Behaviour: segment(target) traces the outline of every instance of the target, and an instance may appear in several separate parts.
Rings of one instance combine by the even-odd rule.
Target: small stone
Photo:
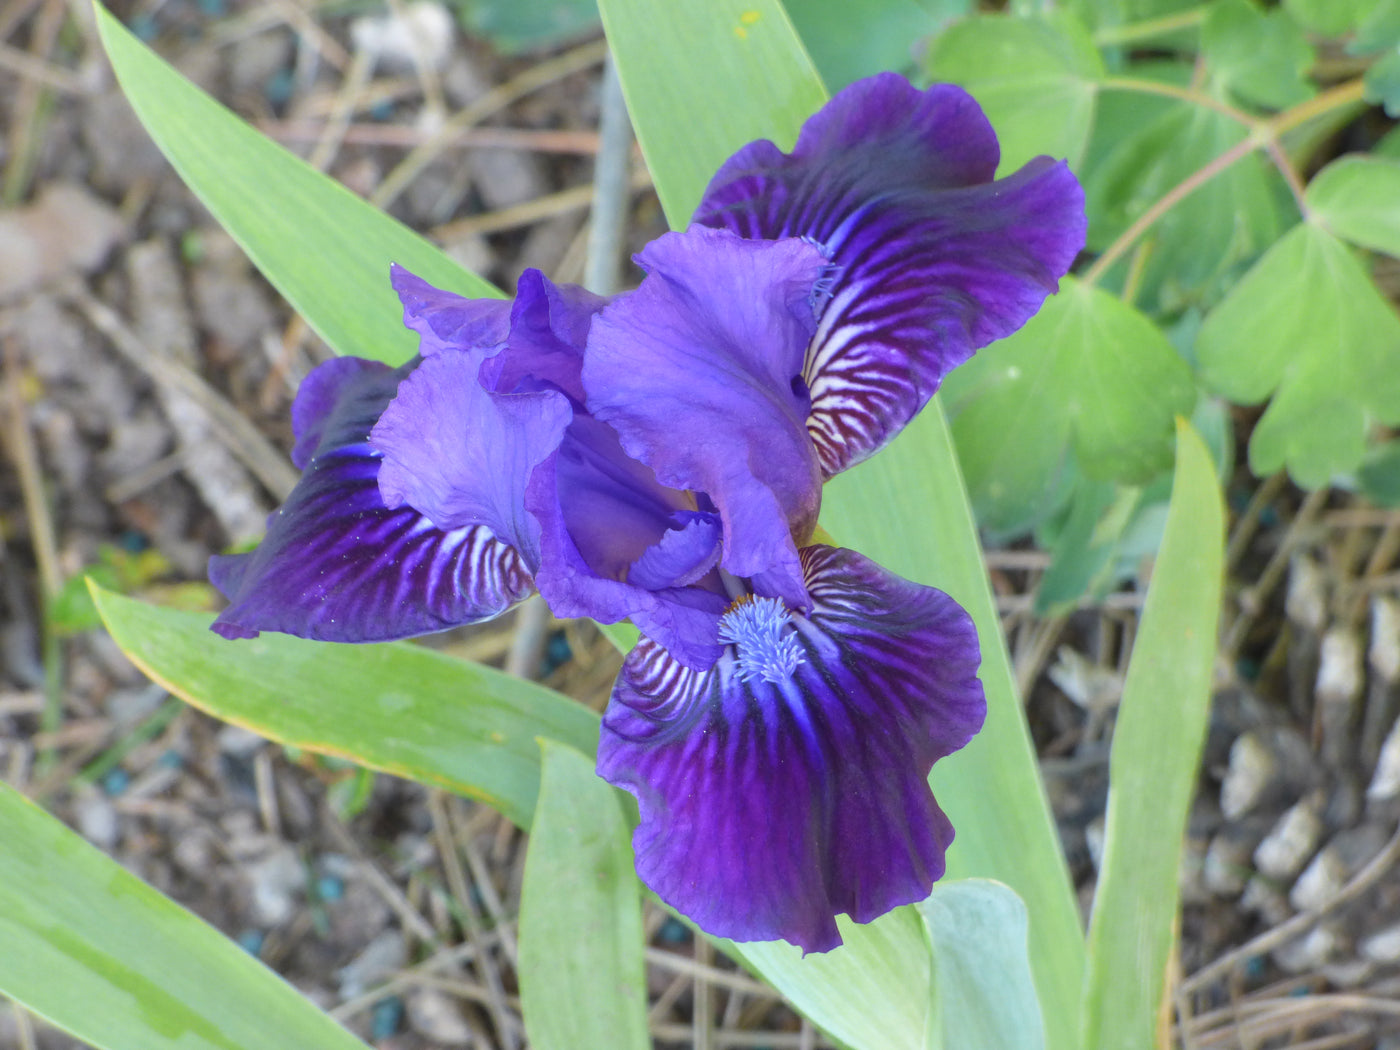
[[[1286,896],[1269,880],[1256,874],[1248,882],[1239,902],[1239,906],[1243,911],[1258,915],[1267,925],[1277,925],[1293,915]]]
[[[372,987],[383,982],[404,966],[407,960],[407,952],[402,933],[396,929],[389,929],[378,935],[348,964],[337,971],[338,991],[341,1001],[359,996]]]
[[[1219,897],[1236,898],[1243,892],[1252,873],[1252,855],[1259,841],[1259,831],[1233,823],[1225,827],[1211,839],[1202,865],[1202,880],[1207,890]]]
[[[418,0],[386,15],[374,17],[364,16],[357,18],[351,23],[351,37],[356,49],[366,52],[383,68],[394,71],[411,72],[421,63],[440,73],[453,53],[454,25],[451,14],[441,5],[430,0]]]
[[[1289,896],[1290,903],[1300,911],[1319,911],[1332,901],[1345,884],[1348,876],[1347,865],[1335,847],[1329,843],[1312,861],[1295,882]]]
[[[110,801],[99,792],[89,788],[82,791],[75,800],[75,813],[78,830],[87,840],[109,853],[116,845],[120,836],[120,826],[116,809]]]
[[[295,897],[303,887],[304,873],[296,852],[289,846],[280,846],[265,857],[249,866],[247,873],[250,880],[254,919],[259,925],[274,926],[287,921],[295,911]]]
[[[1358,947],[1359,954],[1364,958],[1373,962],[1383,964],[1391,964],[1400,962],[1400,924],[1396,924],[1384,928],[1362,939]]]
[[[1277,762],[1272,751],[1258,733],[1251,731],[1243,734],[1231,745],[1228,768],[1221,787],[1221,810],[1228,820],[1238,819],[1254,807],[1262,797],[1277,773]]]
[[[1325,830],[1314,803],[1305,799],[1291,807],[1282,816],[1254,852],[1253,859],[1258,872],[1279,881],[1294,877],[1316,850]]]
[[[1318,926],[1302,936],[1274,950],[1271,958],[1286,972],[1295,974],[1313,971],[1326,962],[1337,946],[1337,937],[1333,930],[1326,926]]]
[[[126,227],[116,210],[81,186],[69,183],[48,184],[31,205],[0,212],[0,302],[14,299],[56,277],[76,271],[88,272],[97,268],[124,234]]]
[[[1397,720],[1388,733],[1381,747],[1375,771],[1367,791],[1367,798],[1379,801],[1392,799],[1400,795],[1400,720]]]
[[[1308,554],[1298,554],[1291,562],[1285,605],[1288,618],[1315,633],[1321,633],[1327,621],[1327,596],[1326,575],[1320,563]]]
[[[1061,646],[1057,651],[1056,661],[1048,670],[1049,677],[1071,701],[1084,710],[1100,711],[1114,708],[1121,698],[1123,685],[1122,675],[1090,660],[1069,646]]]
[[[473,1043],[472,1033],[455,1001],[445,993],[435,989],[421,989],[408,996],[406,1009],[409,1026],[416,1032],[432,1042],[448,1046],[467,1046]]]

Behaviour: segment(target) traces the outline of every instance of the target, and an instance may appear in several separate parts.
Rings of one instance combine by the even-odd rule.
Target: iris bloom
[[[664,235],[636,257],[646,276],[637,290],[606,300],[527,272],[514,302],[462,299],[394,269],[407,324],[421,335],[421,357],[400,369],[349,358],[323,365],[305,381],[292,408],[302,480],[255,553],[215,559],[210,575],[232,601],[213,628],[228,638],[269,629],[342,642],[399,638],[493,617],[537,588],[557,615],[635,621],[644,637],[625,661],[603,721],[598,773],[636,796],[642,819],[634,838],[638,874],[659,896],[712,933],[740,940],[786,939],[815,952],[839,945],[836,914],[862,922],[929,894],[954,833],[926,783],[931,765],[968,742],[985,717],[976,632],[967,614],[943,592],[898,578],[860,554],[814,541],[823,481],[879,450],[925,405],[951,367],[1022,325],[1054,290],[1084,242],[1083,194],[1064,164],[1042,158],[996,182],[997,140],[972,98],[951,85],[920,92],[891,74],[850,86],[808,121],[790,155],[763,140],[739,150],[713,178],[689,231]]]

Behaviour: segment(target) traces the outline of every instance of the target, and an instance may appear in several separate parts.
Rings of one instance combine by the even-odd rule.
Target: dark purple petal
[[[685,233],[664,235],[636,257],[648,275],[637,290],[612,302],[594,321],[582,370],[589,411],[616,430],[627,453],[653,469],[663,486],[705,493],[716,506],[724,525],[723,568],[738,577],[773,571],[784,578],[781,593],[795,604],[805,603],[792,535],[805,539],[814,527],[820,499],[820,470],[804,425],[809,403],[800,379],[802,356],[814,330],[815,301],[826,264],[820,252],[801,241],[749,242],[726,232],[695,227]]]
[[[302,477],[284,506],[270,518],[267,536],[253,553],[211,558],[210,579],[232,602],[212,625],[225,638],[249,638],[267,629],[320,640],[347,642],[383,641],[417,635],[494,617],[533,591],[530,578],[516,553],[481,526],[441,531],[410,507],[386,508],[379,495],[380,456],[366,443],[370,429],[393,395],[407,369],[394,370],[372,361],[348,364],[342,358],[314,370],[299,396],[304,439],[314,426],[321,437]]]
[[[290,412],[295,442],[291,459],[298,470],[304,470],[321,447],[333,415],[341,419],[377,415],[394,392],[404,372],[395,371],[381,362],[346,356],[332,359],[317,366],[308,374],[298,387]],[[332,435],[332,448],[337,437],[344,435]]]
[[[524,492],[532,470],[557,448],[573,413],[566,395],[551,389],[525,393],[497,393],[486,389],[477,381],[483,357],[475,352],[444,351],[426,359],[404,382],[370,433],[370,444],[385,456],[379,472],[379,489],[388,507],[409,506],[440,528],[456,529],[474,525],[486,525],[499,540],[515,548],[532,572],[539,565],[539,529],[524,507]]]
[[[1038,157],[1009,178],[991,182],[999,154],[993,131],[970,94],[948,84],[920,91],[888,72],[845,88],[807,122],[791,155],[762,140],[745,147],[726,162],[709,185],[695,221],[756,238],[809,237],[829,251],[835,270],[831,296],[802,370],[813,400],[809,425],[826,477],[856,464],[890,440],[936,392],[944,376],[976,350],[1019,329],[1055,289],[1084,243],[1086,224],[1082,189],[1064,163]]]
[[[512,305],[510,300],[503,298],[470,299],[437,288],[394,263],[391,267],[391,282],[404,307],[404,324],[421,336],[420,355],[430,357],[444,349],[469,350],[496,346],[505,340],[509,330]]]
[[[642,821],[634,836],[638,874],[666,901],[711,933],[742,941],[784,938],[810,951],[827,951],[841,942],[833,917],[843,912],[864,923],[897,906],[923,899],[944,870],[944,855],[954,833],[927,786],[927,773],[936,760],[962,747],[980,727],[985,714],[976,631],[968,615],[944,593],[900,579],[852,551],[812,545],[801,552],[813,609],[809,616],[793,615],[787,628],[801,657],[790,677],[775,683],[758,674],[742,677],[744,654],[729,650],[709,672],[689,670],[646,637],[628,657],[604,718],[598,773],[638,797]]]

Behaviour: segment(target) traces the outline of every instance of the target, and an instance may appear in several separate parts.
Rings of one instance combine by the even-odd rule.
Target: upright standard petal
[[[719,512],[724,528],[723,568],[741,578],[778,571],[782,596],[805,604],[793,538],[810,536],[819,509],[821,477],[804,422],[810,405],[800,377],[804,350],[815,329],[815,312],[827,261],[818,250],[797,239],[772,243],[745,240],[725,231],[695,228],[662,236],[636,257],[648,275],[636,291],[613,301],[595,320],[585,354],[583,377],[588,411],[617,430],[624,451],[653,469],[663,486],[705,493]]]
[[[268,629],[320,640],[347,642],[381,641],[423,634],[494,617],[533,591],[531,579],[516,553],[481,526],[440,530],[411,507],[386,508],[379,494],[380,455],[368,444],[368,433],[413,365],[395,371],[377,362],[340,358],[317,368],[304,382],[292,409],[304,474],[285,504],[270,518],[267,536],[253,553],[212,558],[210,579],[232,602],[211,626],[225,638],[248,638]]]
[[[404,325],[420,335],[420,354],[427,359],[444,349],[470,349],[496,346],[505,340],[509,330],[512,305],[510,300],[503,298],[470,299],[435,287],[397,264],[391,265],[391,283],[404,306]]]
[[[628,656],[604,718],[598,763],[599,774],[638,797],[642,821],[634,836],[638,874],[652,889],[708,932],[742,941],[784,938],[809,951],[826,951],[841,943],[833,917],[843,912],[864,923],[896,906],[923,899],[943,872],[953,831],[926,783],[933,762],[963,746],[982,725],[986,703],[976,674],[980,659],[975,628],[966,613],[944,593],[900,579],[852,551],[812,545],[801,552],[812,609],[806,616],[757,600],[732,607],[722,620],[722,636],[734,644],[711,670],[689,670],[647,638]]]
[[[539,527],[525,510],[525,492],[532,470],[557,449],[573,413],[566,395],[549,389],[525,393],[501,393],[485,389],[478,380],[484,357],[474,352],[443,351],[427,359],[404,382],[371,431],[369,443],[385,457],[379,472],[379,488],[386,507],[409,506],[440,528],[454,529],[483,524],[520,554],[532,573],[539,567]]]
[[[764,140],[747,145],[723,165],[708,187],[694,221],[754,238],[807,237],[826,248],[836,269],[830,296],[802,367],[813,405],[807,423],[828,477],[866,458],[893,437],[936,392],[945,374],[980,348],[1021,328],[1053,291],[1083,246],[1087,227],[1082,189],[1064,163],[1038,157],[1009,178],[992,182],[999,151],[992,129],[971,95],[952,85],[936,85],[921,93],[896,74],[884,73],[845,88],[806,123],[791,155]]]

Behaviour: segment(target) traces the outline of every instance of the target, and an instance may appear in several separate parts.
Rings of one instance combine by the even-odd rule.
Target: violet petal
[[[800,381],[802,355],[814,330],[815,296],[827,265],[820,252],[801,241],[749,242],[724,231],[693,227],[688,232],[663,235],[636,257],[649,274],[636,291],[613,301],[595,320],[588,342],[583,373],[588,410],[616,430],[627,453],[652,468],[663,486],[705,493],[717,507],[724,526],[723,567],[737,577],[781,570],[783,595],[795,604],[805,603],[792,535],[806,537],[814,526],[820,499],[820,471],[805,425],[808,402]]]
[[[694,221],[757,238],[807,237],[826,248],[835,267],[830,299],[802,370],[813,400],[808,425],[828,477],[868,457],[895,435],[935,393],[947,373],[978,349],[1019,329],[1055,289],[1085,242],[1086,223],[1082,188],[1064,163],[1038,157],[1009,178],[992,182],[999,150],[991,127],[970,94],[949,84],[918,91],[900,76],[886,73],[850,85],[806,122],[791,155],[763,140],[744,147],[721,167],[706,191]]]
[[[961,748],[981,726],[985,713],[976,631],[968,615],[944,593],[897,578],[855,552],[813,545],[801,551],[812,612],[790,618],[800,660],[788,679],[775,683],[757,676],[744,680],[732,649],[709,672],[690,671],[647,637],[629,654],[604,719],[598,773],[637,796],[642,820],[633,838],[639,875],[659,896],[713,934],[743,941],[784,938],[810,951],[827,951],[841,942],[833,917],[842,912],[863,923],[897,906],[923,899],[943,872],[953,830],[932,796],[926,777],[934,761]]]
[[[406,369],[392,370],[380,363],[339,359],[321,366],[305,380],[306,400],[299,396],[302,438],[319,433],[302,477],[284,505],[270,518],[267,536],[253,553],[211,558],[210,579],[232,601],[211,626],[225,638],[249,638],[267,629],[326,641],[359,642],[394,640],[492,618],[533,591],[531,580],[516,553],[481,526],[441,531],[410,507],[386,508],[379,494],[380,456],[367,443],[370,428],[393,396]]]

